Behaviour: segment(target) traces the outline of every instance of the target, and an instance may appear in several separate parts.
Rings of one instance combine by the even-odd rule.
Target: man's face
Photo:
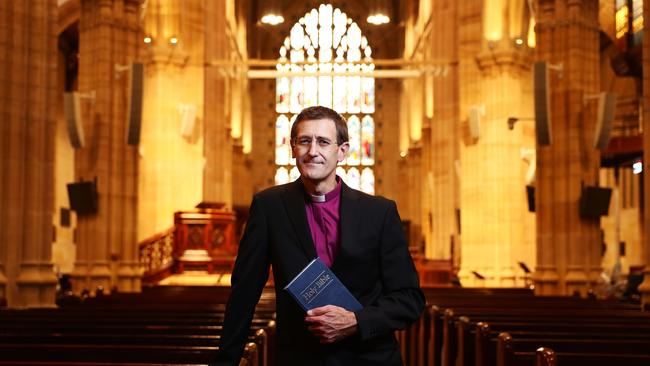
[[[338,162],[343,161],[350,145],[347,142],[340,145],[337,144],[335,123],[331,120],[327,119],[319,119],[317,120],[303,120],[297,125],[296,138],[292,147],[292,154],[296,161],[297,166],[303,178],[308,179],[315,183],[335,178],[335,172]]]

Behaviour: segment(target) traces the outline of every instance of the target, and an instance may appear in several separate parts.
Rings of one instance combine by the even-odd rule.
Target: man
[[[420,317],[425,303],[416,272],[405,241],[395,203],[382,197],[371,196],[349,188],[335,174],[337,163],[343,161],[349,149],[347,124],[335,110],[318,106],[304,109],[296,118],[291,131],[292,152],[301,175],[295,182],[270,188],[255,195],[251,205],[249,218],[240,246],[232,277],[232,292],[227,306],[218,361],[218,365],[236,365],[241,357],[255,307],[272,266],[275,284],[277,318],[276,351],[277,365],[401,365],[402,361],[394,333],[395,329],[402,329]],[[364,307],[354,312],[332,305],[313,309],[306,314],[297,303],[283,288],[317,255],[324,261]]]

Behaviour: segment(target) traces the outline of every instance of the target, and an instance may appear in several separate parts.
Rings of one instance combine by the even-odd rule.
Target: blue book
[[[298,274],[293,279],[284,289],[291,294],[305,311],[315,308],[327,305],[335,305],[344,308],[349,311],[354,311],[362,309],[362,305],[358,301],[340,281],[330,269],[317,257],[313,260]]]

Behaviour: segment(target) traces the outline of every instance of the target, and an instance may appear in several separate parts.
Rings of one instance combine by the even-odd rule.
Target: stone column
[[[203,154],[203,134],[201,130],[203,118],[203,78],[205,69],[203,51],[204,44],[203,35],[203,1],[154,0],[148,2],[146,14],[144,18],[144,34],[152,40],[144,46],[143,59],[145,63],[145,99],[143,103],[143,121],[138,164],[139,189],[138,196],[138,241],[148,238],[169,229],[174,225],[173,216],[176,211],[193,209],[202,199],[202,190],[204,159]],[[177,43],[169,42],[174,37]]]
[[[446,64],[446,72],[425,78],[425,83],[432,83],[433,91],[432,95],[426,95],[433,101],[425,101],[425,104],[433,102],[433,114],[430,125],[430,137],[431,145],[429,151],[431,164],[422,178],[426,180],[431,216],[430,239],[425,250],[425,257],[431,259],[449,259],[451,254],[451,241],[453,236],[455,244],[459,242],[459,233],[456,217],[456,209],[460,209],[459,194],[459,179],[457,166],[459,162],[459,81],[458,58],[458,2],[451,0],[434,1],[432,13],[434,17],[430,40],[426,54],[429,61]]]
[[[643,133],[643,140],[644,161],[643,172],[643,191],[644,203],[642,211],[642,218],[643,222],[642,233],[642,259],[645,264],[644,272],[644,279],[639,289],[642,296],[642,302],[646,307],[650,302],[650,214],[647,213],[650,208],[650,178],[647,173],[650,172],[650,133]],[[650,42],[645,41],[642,46],[643,48],[643,102],[643,131],[650,131]],[[643,7],[644,19],[650,19],[650,1],[644,1]]]
[[[547,146],[537,146],[537,167],[536,198],[537,220],[537,266],[535,275],[536,293],[560,295],[578,292],[584,294],[597,280],[600,270],[600,244],[599,221],[583,219],[579,214],[579,201],[581,194],[581,187],[598,185],[599,153],[592,147],[596,117],[596,103],[584,100],[588,95],[599,91],[599,45],[598,2],[591,0],[570,0],[558,1],[540,0],[537,4],[538,16],[536,28],[537,42],[537,60],[563,66],[563,73],[551,72],[550,77],[552,144]]]
[[[128,74],[120,66],[129,65],[136,60],[137,50],[140,39],[138,31],[138,0],[83,0],[81,5],[79,67],[79,92],[95,94],[93,102],[84,103],[83,124],[87,145],[75,153],[75,173],[77,180],[96,180],[99,203],[98,214],[78,217],[77,238],[78,255],[72,276],[76,290],[86,287],[94,290],[100,285],[107,289],[115,285],[126,291],[138,291],[139,287],[136,242],[137,192],[137,146],[127,145],[127,134]]]
[[[230,137],[230,132],[228,106],[227,76],[228,69],[221,68],[216,66],[207,66],[205,70],[204,87],[204,152],[205,160],[203,184],[203,201],[225,203],[227,207],[232,207],[232,189],[231,185],[232,173],[232,145]],[[230,59],[227,31],[226,0],[205,0],[205,59],[207,64],[213,61],[222,61]]]
[[[460,156],[460,171],[462,178],[460,185],[461,245],[461,268],[459,275],[462,285],[477,286],[518,286],[524,283],[518,279],[525,276],[516,263],[521,260],[532,267],[534,263],[533,231],[526,222],[533,222],[533,215],[527,212],[525,171],[528,165],[522,158],[522,151],[533,148],[531,75],[530,70],[532,55],[526,45],[515,43],[524,35],[511,33],[512,24],[507,19],[497,16],[492,17],[489,10],[497,9],[499,15],[506,11],[506,6],[516,6],[499,0],[493,1],[486,0],[483,4],[477,3],[459,5],[460,18],[482,19],[482,23],[475,21],[460,24],[459,68],[461,89],[460,118],[463,126],[459,137],[462,142]],[[509,117],[516,117],[520,119],[515,128],[509,129],[507,121]],[[472,275],[473,270],[485,278]]]
[[[45,307],[54,306],[56,281],[51,262],[54,156],[55,103],[59,100],[56,94],[56,1],[31,1],[2,2],[0,9],[0,89],[1,148],[0,153],[0,218],[3,228],[0,232],[0,262],[5,261],[7,268],[0,267],[0,297],[6,297],[10,306],[33,307]]]
[[[9,112],[8,107],[10,106],[8,98],[9,96],[10,74],[8,72],[10,44],[9,17],[3,15],[0,19],[0,119],[5,122],[0,123],[0,142],[1,140],[0,150],[0,222],[4,222],[8,219],[7,194],[4,193],[7,185],[9,177],[6,171],[5,167],[8,162],[7,158],[8,152],[5,147],[8,143],[9,134],[11,130],[8,122]],[[8,245],[2,245],[0,248],[0,301],[6,301],[7,297],[7,280],[3,263],[6,259]],[[0,2],[0,14],[8,14],[8,2]],[[2,229],[0,232],[0,242],[7,243],[6,233]]]

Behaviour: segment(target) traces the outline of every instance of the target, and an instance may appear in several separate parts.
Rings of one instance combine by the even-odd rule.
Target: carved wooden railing
[[[155,235],[142,241],[139,245],[139,260],[144,272],[143,276],[147,283],[167,276],[171,273],[173,265],[173,255],[175,226],[163,232]]]
[[[168,276],[175,273],[181,273],[190,269],[204,270],[210,273],[216,272],[224,273],[231,272],[237,252],[235,233],[236,216],[234,212],[221,209],[202,209],[194,211],[183,211],[174,213],[174,227],[144,240],[139,245],[139,259],[144,271],[143,282],[148,283],[155,283]]]

